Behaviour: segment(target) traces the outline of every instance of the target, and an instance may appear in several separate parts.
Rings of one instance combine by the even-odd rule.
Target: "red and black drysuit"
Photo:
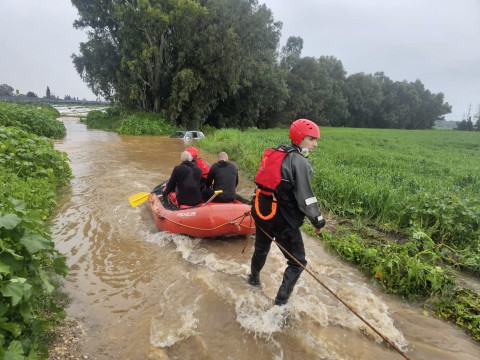
[[[326,225],[311,186],[311,179],[313,175],[313,168],[309,160],[302,155],[299,148],[294,144],[281,163],[281,174],[282,180],[275,191],[278,204],[276,214],[270,220],[262,220],[258,215],[254,205],[252,205],[252,214],[256,223],[256,229],[255,248],[251,263],[251,273],[249,281],[252,285],[259,285],[259,274],[265,263],[271,244],[271,240],[264,232],[268,233],[273,238],[302,264],[306,267],[305,251],[300,229],[306,215],[315,228],[321,228]],[[287,302],[303,269],[284,252],[288,265],[284,273],[283,280],[276,297],[275,304],[282,305]],[[259,212],[264,215],[271,213],[273,197],[259,193]]]

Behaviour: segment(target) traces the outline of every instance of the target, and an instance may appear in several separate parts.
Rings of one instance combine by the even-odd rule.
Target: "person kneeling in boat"
[[[184,151],[181,155],[181,164],[174,167],[167,185],[163,193],[163,197],[166,199],[170,193],[176,191],[176,198],[179,207],[183,206],[194,206],[202,203],[202,194],[200,190],[200,184],[202,172],[192,161],[192,156],[190,152]]]
[[[206,182],[206,189],[203,191],[204,199],[207,200],[213,196],[214,192],[219,190],[223,191],[212,200],[214,202],[224,203],[233,202],[236,197],[236,187],[238,184],[238,170],[235,165],[228,161],[228,156],[226,152],[220,152],[218,155],[218,161],[212,165],[208,174]]]

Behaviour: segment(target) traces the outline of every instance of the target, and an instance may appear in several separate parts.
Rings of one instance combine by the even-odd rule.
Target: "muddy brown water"
[[[400,355],[387,345],[350,311],[330,294],[307,273],[303,273],[287,307],[273,307],[272,303],[281,280],[286,261],[274,245],[262,274],[262,289],[253,288],[246,283],[253,246],[253,238],[199,239],[158,232],[145,204],[135,208],[129,206],[128,197],[136,193],[148,191],[169,177],[173,167],[180,162],[180,154],[188,145],[181,140],[164,137],[119,136],[113,133],[88,129],[74,117],[62,117],[67,129],[67,138],[56,142],[56,148],[68,154],[75,178],[61,199],[52,222],[53,237],[57,247],[66,257],[71,269],[64,286],[73,298],[67,312],[81,321],[85,334],[84,352],[92,359],[387,359],[402,359]],[[305,236],[305,242],[309,267],[319,279],[401,349],[412,359],[480,359],[480,345],[455,326],[424,315],[420,309],[383,293],[357,270],[324,250],[321,243]],[[243,196],[250,196],[254,186],[243,174],[238,190]],[[213,164],[215,157],[200,150],[200,156]]]

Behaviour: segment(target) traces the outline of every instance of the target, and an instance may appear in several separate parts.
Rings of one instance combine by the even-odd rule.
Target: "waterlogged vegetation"
[[[10,102],[0,101],[0,125],[7,126],[12,126],[40,136],[44,136],[50,138],[57,138],[57,139],[65,137],[66,131],[63,123],[55,119],[59,116],[58,111],[51,106],[39,102],[35,104],[19,104]]]
[[[55,248],[45,221],[55,208],[58,189],[69,182],[72,175],[66,154],[55,150],[52,141],[46,137],[61,138],[66,132],[63,123],[57,120],[58,113],[54,108],[0,102],[0,181],[2,185],[0,193],[0,293],[2,300],[0,304],[0,358],[5,359],[43,358],[47,356],[47,344],[45,340],[49,333],[49,328],[64,317],[64,313],[58,291],[56,276],[67,274],[67,269],[64,258]]]
[[[111,131],[126,135],[168,135],[177,129],[174,126],[167,122],[164,115],[158,113],[136,112],[125,112],[116,107],[110,107],[103,111],[95,110],[88,113],[82,120],[87,126],[89,128],[101,129]]]
[[[414,131],[335,128],[322,128],[322,136],[317,149],[310,157],[316,172],[312,183],[322,208],[332,214],[332,221],[335,225],[322,233],[321,237],[328,247],[345,259],[354,263],[388,293],[398,294],[409,299],[424,299],[426,308],[435,314],[465,328],[475,340],[480,340],[480,319],[479,294],[457,286],[454,270],[460,270],[476,275],[480,274],[480,139],[480,134],[445,131]],[[214,153],[224,150],[253,180],[261,155],[266,147],[290,143],[285,129],[239,131],[227,129],[218,131],[204,140],[198,145]]]

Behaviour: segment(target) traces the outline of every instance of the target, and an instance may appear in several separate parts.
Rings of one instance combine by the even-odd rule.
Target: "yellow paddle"
[[[150,194],[153,192],[157,192],[159,190],[163,190],[161,189],[165,186],[166,182],[165,182],[153,188],[152,192],[141,192],[136,194],[129,197],[129,202],[132,207],[136,207],[148,200]]]
[[[132,207],[136,207],[148,200],[150,193],[146,192],[141,192],[139,193],[138,193],[129,197],[129,202]]]
[[[140,205],[146,201],[149,197],[150,193],[145,192],[141,192],[136,194],[129,197],[129,202],[132,207],[136,207]],[[206,205],[212,201],[218,194],[222,193],[222,190],[216,190],[212,196],[204,205]]]
[[[212,201],[217,195],[223,192],[222,190],[216,190],[212,196],[206,201],[204,205],[206,205]]]

